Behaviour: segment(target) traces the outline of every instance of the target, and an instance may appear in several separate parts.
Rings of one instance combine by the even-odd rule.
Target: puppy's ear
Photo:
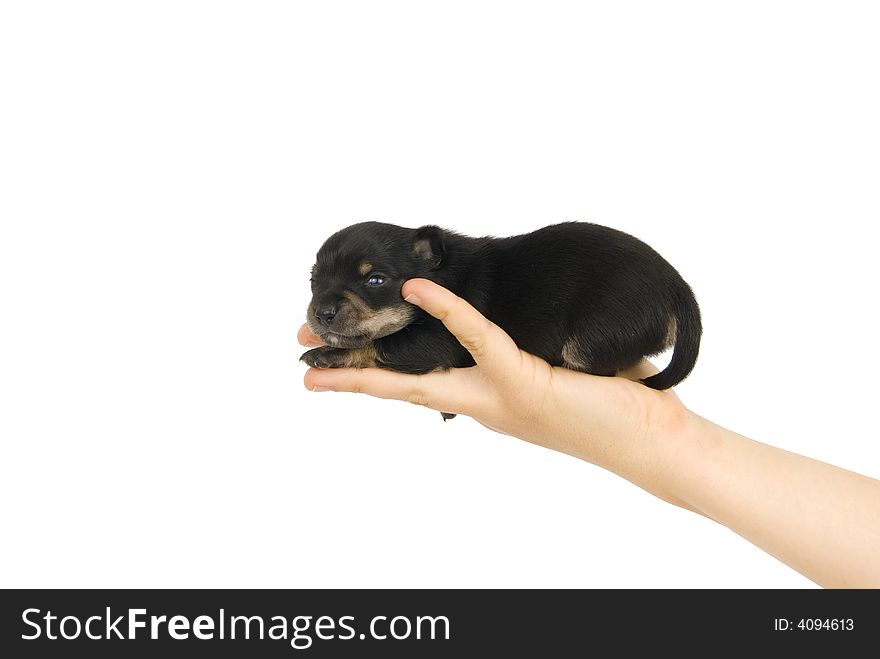
[[[443,229],[433,225],[427,225],[416,230],[413,246],[413,252],[417,258],[427,262],[434,267],[438,267],[442,263],[444,252]]]

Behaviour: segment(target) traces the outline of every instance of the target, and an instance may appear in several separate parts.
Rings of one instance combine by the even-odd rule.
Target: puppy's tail
[[[664,370],[657,374],[644,379],[642,383],[649,387],[659,390],[669,389],[684,380],[690,374],[696,362],[699,352],[702,330],[700,311],[696,301],[689,287],[685,286],[685,290],[680,294],[676,313],[674,314],[676,330],[674,349],[671,361]]]

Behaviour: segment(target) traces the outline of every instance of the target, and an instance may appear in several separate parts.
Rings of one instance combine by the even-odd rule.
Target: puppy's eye
[[[367,286],[372,287],[377,287],[383,285],[385,282],[385,277],[381,275],[371,275],[365,282]]]

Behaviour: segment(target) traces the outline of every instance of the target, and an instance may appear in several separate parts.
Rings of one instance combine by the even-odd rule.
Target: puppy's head
[[[311,276],[312,299],[306,312],[309,328],[331,347],[355,348],[398,331],[410,324],[416,316],[418,310],[401,298],[401,286],[410,278],[428,276],[440,268],[444,251],[443,230],[433,226],[411,229],[375,222],[366,222],[350,226],[332,235],[319,250]]]

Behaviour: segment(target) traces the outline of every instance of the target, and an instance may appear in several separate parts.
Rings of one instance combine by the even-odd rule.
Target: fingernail
[[[403,299],[407,302],[419,306],[421,305],[421,300],[416,294],[412,293]]]
[[[310,390],[313,392],[323,392],[330,391],[329,387],[318,385],[313,385],[312,389]]]

